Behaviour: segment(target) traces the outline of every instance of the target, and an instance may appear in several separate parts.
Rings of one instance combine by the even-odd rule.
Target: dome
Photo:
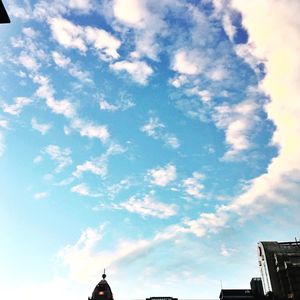
[[[92,294],[92,297],[88,299],[93,300],[113,300],[113,295],[110,287],[105,278],[106,278],[106,274],[104,273],[102,276],[102,280],[97,284]]]

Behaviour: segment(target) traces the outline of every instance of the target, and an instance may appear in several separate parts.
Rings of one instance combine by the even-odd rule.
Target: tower
[[[114,300],[113,297],[113,295],[110,287],[105,278],[106,278],[105,270],[104,268],[104,272],[102,276],[102,280],[97,284],[92,294],[92,297],[87,298],[90,300]]]

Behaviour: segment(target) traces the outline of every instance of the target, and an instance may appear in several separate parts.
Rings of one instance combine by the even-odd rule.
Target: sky
[[[221,288],[249,288],[250,278],[259,276],[256,248],[258,241],[292,241],[299,236],[300,144],[300,59],[300,25],[298,0],[198,0],[67,0],[4,0],[12,24],[0,25],[0,251],[0,291],[2,299],[46,300],[87,299],[100,279],[104,268],[116,300],[139,299],[154,296],[171,296],[183,299],[218,298]]]

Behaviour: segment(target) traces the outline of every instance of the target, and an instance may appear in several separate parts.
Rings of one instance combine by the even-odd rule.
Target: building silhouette
[[[3,4],[1,0],[0,1],[0,23],[10,23],[10,20],[8,15]]]
[[[263,290],[261,278],[252,278],[252,279],[250,283],[251,289],[222,289],[220,293],[219,299],[222,300],[261,300],[266,299]]]
[[[89,297],[88,300],[114,300],[113,298],[113,294],[110,287],[105,278],[106,278],[105,269],[104,272],[102,276],[102,280],[97,284],[92,294],[92,297]]]
[[[272,294],[279,299],[283,299],[300,300],[300,243],[296,241],[294,242],[280,242],[270,241],[268,242],[258,242],[258,255],[259,265],[261,272],[264,291],[267,294]]]

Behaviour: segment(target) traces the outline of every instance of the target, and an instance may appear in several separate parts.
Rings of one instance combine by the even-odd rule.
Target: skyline
[[[300,162],[299,82],[300,22],[297,17],[300,5],[297,0],[276,1],[206,0],[199,1],[169,0],[156,1],[148,0],[54,0],[50,5],[47,1],[7,0],[4,4],[11,20],[10,24],[0,26],[1,45],[0,58],[0,173],[1,193],[0,202],[1,250],[0,287],[4,298],[34,300],[46,291],[45,300],[70,298],[78,300],[89,296],[105,268],[116,300],[142,298],[167,295],[178,298],[218,298],[221,280],[224,288],[248,288],[251,277],[260,277],[256,253],[256,243],[267,240],[290,241],[299,236],[299,198]]]

